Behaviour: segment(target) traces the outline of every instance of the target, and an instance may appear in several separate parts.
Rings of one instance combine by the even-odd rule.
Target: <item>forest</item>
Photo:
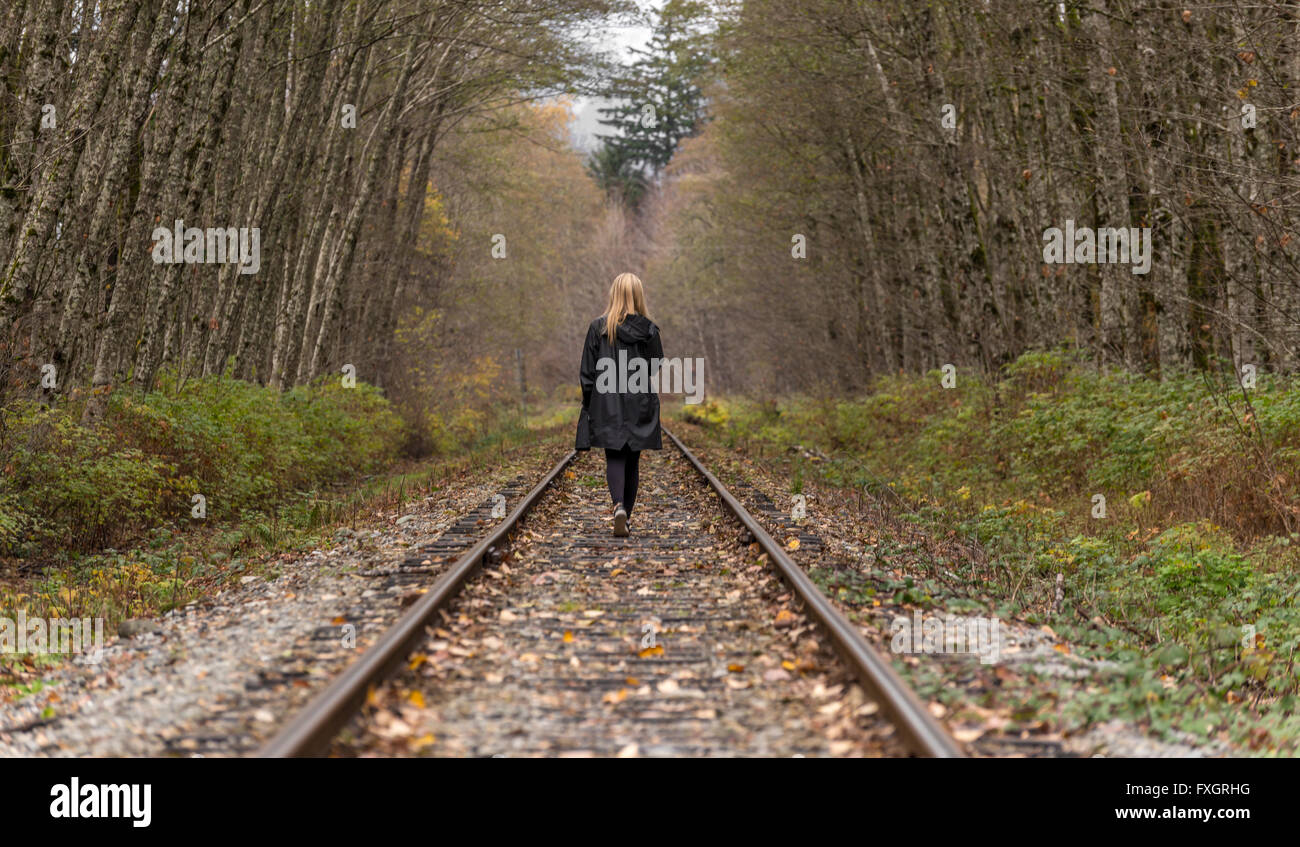
[[[1014,725],[1083,731],[1112,719],[1261,756],[1296,753],[1300,579],[1300,6],[1290,2],[1173,3],[1166,0],[530,0],[8,0],[0,19],[0,609],[132,620],[177,609],[289,552],[311,550],[362,513],[446,486],[449,474],[573,440],[582,341],[618,273],[639,275],[667,355],[694,363],[703,382],[663,396],[664,419],[788,497],[889,507],[889,522],[857,534],[902,558],[885,592],[834,570],[811,572],[828,593],[868,607],[879,591],[920,608],[979,609],[1041,628],[1131,672],[1128,688],[1071,699],[1030,686],[1008,710]],[[610,37],[611,21],[644,29],[632,45]],[[944,688],[921,668],[918,691]]]
[[[609,267],[644,266],[672,337],[714,360],[717,391],[863,390],[878,373],[922,373],[945,364],[990,372],[1028,350],[1064,345],[1093,352],[1097,362],[1150,376],[1195,369],[1289,373],[1295,366],[1292,212],[1286,200],[1295,165],[1295,23],[1286,4],[1174,10],[1148,3],[1085,5],[1007,2],[972,8],[901,3],[668,4],[645,54],[626,67],[574,33],[619,9],[612,3],[511,4],[20,2],[4,10],[3,319],[7,387],[42,386],[45,402],[84,393],[86,422],[97,420],[116,387],[152,388],[164,369],[186,378],[226,374],[283,391],[351,364],[363,380],[414,398],[413,365],[481,322],[514,339],[481,348],[509,383],[514,346],[526,347],[537,388],[566,382],[577,317],[591,311]],[[176,222],[259,233],[264,267],[192,267],[190,257],[156,268],[160,235]],[[1074,243],[1045,250],[1047,232],[1121,226],[1154,258],[1145,272],[1100,259],[1074,269]],[[565,114],[580,91],[610,96],[606,142],[585,156],[569,144]],[[499,305],[507,287],[544,308],[529,312]],[[724,310],[733,332],[702,338]],[[637,125],[645,107],[660,117],[653,129]]]

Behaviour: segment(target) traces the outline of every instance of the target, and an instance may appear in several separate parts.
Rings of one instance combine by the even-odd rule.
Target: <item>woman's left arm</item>
[[[585,342],[580,365],[580,384],[582,392],[582,405],[583,409],[589,409],[591,395],[594,389],[596,374],[596,358],[598,351],[598,345],[596,339],[596,329],[594,324],[589,328]]]

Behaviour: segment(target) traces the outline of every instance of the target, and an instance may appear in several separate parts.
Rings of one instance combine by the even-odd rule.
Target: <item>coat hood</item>
[[[652,321],[642,315],[633,314],[626,317],[623,322],[619,324],[617,331],[617,338],[625,344],[632,344],[646,341],[657,332],[657,328]]]

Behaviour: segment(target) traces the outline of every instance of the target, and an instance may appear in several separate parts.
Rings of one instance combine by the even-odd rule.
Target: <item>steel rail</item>
[[[534,507],[545,491],[577,456],[577,451],[569,451],[496,528],[457,559],[446,573],[368,649],[320,692],[288,723],[277,732],[255,755],[259,758],[305,757],[322,754],[337,733],[364,703],[370,687],[385,679],[402,664],[438,610],[459,592],[466,580],[476,572],[491,550],[500,548],[522,518]]]
[[[452,599],[493,550],[501,547],[519,523],[578,454],[573,450],[560,460],[501,523],[456,560],[444,575],[370,647],[319,693],[255,754],[260,758],[319,756],[364,702],[371,687],[390,676],[403,662],[439,609]],[[964,752],[887,662],[866,641],[854,626],[837,610],[754,517],[673,433],[664,429],[671,441],[760,545],[775,568],[803,604],[805,610],[829,636],[837,652],[849,664],[866,691],[875,699],[913,752],[928,757],[964,757]]]
[[[802,602],[804,609],[828,634],[837,652],[850,666],[868,694],[873,697],[900,733],[908,748],[920,756],[942,758],[966,757],[961,748],[896,672],[817,588],[810,578],[789,557],[782,548],[749,512],[676,436],[665,428],[665,432],[687,460],[715,491],[726,506],[756,539],[780,575]]]

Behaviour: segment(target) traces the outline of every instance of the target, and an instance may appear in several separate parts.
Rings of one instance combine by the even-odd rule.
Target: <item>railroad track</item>
[[[431,574],[437,574],[480,539],[484,531],[498,522],[492,517],[494,503],[490,500],[464,513],[434,540],[419,547],[398,564],[376,564],[359,569],[354,574],[367,582],[366,592],[341,608],[336,623],[319,626],[295,639],[282,653],[271,657],[244,683],[236,701],[197,716],[185,732],[163,738],[163,753],[182,756],[210,756],[249,755],[258,749],[251,716],[261,710],[274,710],[282,705],[286,688],[309,682],[318,668],[346,667],[347,660],[339,658],[353,651],[341,645],[349,631],[366,640],[374,633],[385,632],[392,622],[389,610],[401,604],[406,594],[428,584]],[[527,491],[525,478],[516,477],[498,491],[511,502]]]
[[[481,756],[548,755],[762,755],[963,756],[962,750],[888,664],[818,590],[762,525],[671,432],[674,448],[642,455],[641,491],[630,538],[611,537],[600,459],[567,454],[483,537],[461,555],[387,631],[258,750],[259,757],[397,754]]]

